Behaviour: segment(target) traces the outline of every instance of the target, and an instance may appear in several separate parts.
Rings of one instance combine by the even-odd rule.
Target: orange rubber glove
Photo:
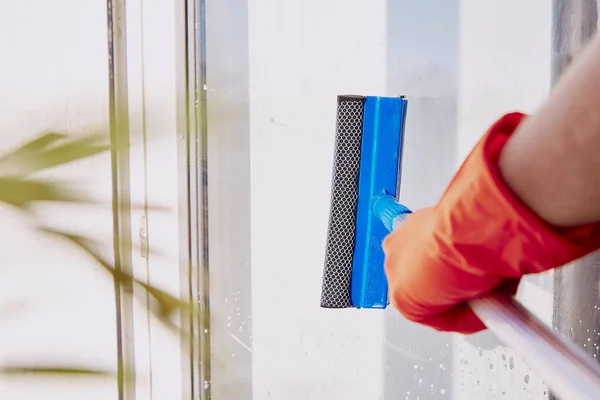
[[[417,211],[407,217],[406,221],[384,240],[383,247],[386,255],[385,268],[389,286],[391,303],[407,318],[440,331],[451,331],[468,334],[485,329],[483,324],[468,307],[466,301],[496,290],[514,295],[521,277],[525,274],[537,273],[561,266],[600,248],[600,223],[565,229],[554,227],[545,222],[523,203],[516,196],[502,179],[498,166],[499,155],[504,145],[525,116],[517,112],[503,117],[493,125],[471,152],[436,206]]]

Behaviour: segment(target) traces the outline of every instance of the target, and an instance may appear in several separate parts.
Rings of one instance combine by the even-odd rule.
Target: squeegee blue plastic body
[[[351,281],[351,301],[354,308],[385,308],[388,303],[388,286],[383,267],[384,257],[382,242],[392,229],[394,218],[400,214],[411,212],[395,201],[401,172],[403,139],[407,102],[404,98],[366,97],[364,108],[363,126],[359,180],[358,185],[358,198],[355,241]]]

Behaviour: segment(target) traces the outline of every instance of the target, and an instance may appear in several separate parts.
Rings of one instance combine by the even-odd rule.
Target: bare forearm
[[[501,154],[499,166],[504,179],[517,195],[542,218],[552,224],[562,226],[572,226],[600,220],[600,38],[596,37],[566,72],[551,94],[549,100],[539,112],[525,121],[509,140]]]

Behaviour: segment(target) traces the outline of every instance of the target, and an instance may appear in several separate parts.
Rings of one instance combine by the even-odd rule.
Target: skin
[[[564,74],[553,90],[549,99],[538,113],[528,118],[513,135],[504,148],[499,161],[500,170],[506,182],[523,201],[542,218],[553,225],[567,227],[600,221],[600,36],[596,36],[582,52]]]

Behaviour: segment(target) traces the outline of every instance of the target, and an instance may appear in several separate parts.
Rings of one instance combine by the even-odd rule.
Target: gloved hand
[[[407,217],[406,221],[385,239],[383,246],[386,256],[385,269],[388,280],[391,303],[407,318],[441,331],[453,331],[467,334],[486,329],[465,302],[493,291],[502,291],[514,296],[521,277],[525,274],[542,272],[565,264],[600,248],[600,225],[594,224],[565,229],[554,227],[542,220],[515,195],[503,180],[498,165],[499,154],[510,136],[524,118],[524,114],[514,113],[503,117],[493,125],[471,152],[451,182],[437,205],[414,212]]]

